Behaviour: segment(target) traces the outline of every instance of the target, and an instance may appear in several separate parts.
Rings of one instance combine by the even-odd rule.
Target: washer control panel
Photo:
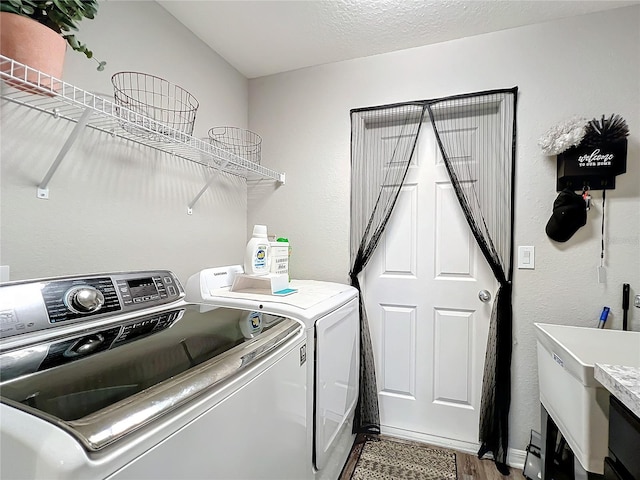
[[[106,274],[91,276],[62,277],[29,281],[0,284],[0,339],[44,329],[53,328],[57,325],[75,323],[141,310],[166,304],[182,299],[184,292],[178,280],[171,271],[155,271]]]
[[[102,314],[121,310],[121,303],[111,278],[107,277],[86,278],[67,280],[57,280],[45,282],[41,290],[41,294],[48,314],[49,320],[52,324],[85,317],[90,317],[97,314]]]

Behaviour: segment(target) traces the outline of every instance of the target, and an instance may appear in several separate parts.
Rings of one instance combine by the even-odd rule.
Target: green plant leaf
[[[0,2],[0,11],[17,14],[20,15],[21,11],[17,8],[11,4],[3,2]]]
[[[75,35],[65,35],[64,37],[72,48],[72,49],[77,50],[79,47],[79,43],[76,38]]]
[[[62,31],[71,31],[69,30],[77,31],[78,29],[73,20],[66,16],[62,13],[58,11],[51,11],[49,16]]]
[[[9,13],[13,13],[24,16],[32,16],[35,12],[35,6],[32,1],[27,0],[23,1],[19,0],[5,0],[0,2],[0,11],[4,11]]]
[[[0,2],[0,7],[2,7],[2,11],[4,12],[8,12],[9,11],[6,7],[12,8],[11,9],[11,11],[18,11],[18,12],[22,11],[22,2],[19,0],[10,0],[7,2]]]
[[[66,10],[64,4],[63,6],[60,0],[53,0],[53,4],[62,12],[65,12]]]

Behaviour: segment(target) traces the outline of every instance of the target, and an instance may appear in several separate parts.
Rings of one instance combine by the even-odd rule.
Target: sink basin
[[[640,367],[640,332],[621,331],[581,327],[535,323],[537,340],[538,373],[540,396],[541,402],[566,440],[577,459],[586,471],[603,474],[608,445],[608,425],[609,393],[594,377],[594,363]]]

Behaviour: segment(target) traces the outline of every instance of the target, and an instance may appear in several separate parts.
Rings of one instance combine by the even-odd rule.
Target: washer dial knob
[[[76,313],[91,313],[97,311],[104,305],[105,301],[103,293],[95,287],[89,286],[83,286],[70,289],[65,296],[65,303],[69,309]]]

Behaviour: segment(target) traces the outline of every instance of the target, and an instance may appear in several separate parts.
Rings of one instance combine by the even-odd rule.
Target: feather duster
[[[572,147],[579,145],[585,136],[588,119],[576,116],[557,125],[548,130],[539,140],[538,144],[542,149],[543,153],[550,156],[559,154]]]

